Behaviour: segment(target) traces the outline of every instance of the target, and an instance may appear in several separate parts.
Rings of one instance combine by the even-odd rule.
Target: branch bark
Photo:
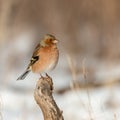
[[[53,83],[51,77],[46,74],[46,77],[41,77],[38,81],[36,85],[36,87],[34,91],[34,97],[37,103],[41,109],[44,117],[44,120],[64,120],[63,115],[62,117],[62,112],[58,107],[52,95],[53,91]]]

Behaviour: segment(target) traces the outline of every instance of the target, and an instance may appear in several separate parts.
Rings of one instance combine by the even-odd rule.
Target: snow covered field
[[[120,92],[119,94],[120,89],[119,84],[117,85],[105,86],[107,87],[94,88],[94,87],[86,89],[82,88],[76,89],[70,89],[59,95],[56,91],[66,88],[69,88],[72,78],[72,77],[71,73],[69,69],[69,65],[67,59],[65,55],[61,53],[59,63],[57,67],[54,71],[50,72],[49,75],[53,78],[54,86],[54,98],[57,104],[62,111],[63,109],[63,115],[65,119],[66,120],[119,120],[120,118]],[[38,75],[33,75],[32,73],[23,81],[16,81],[17,77],[22,73],[27,65],[30,56],[25,56],[25,54],[29,51],[29,47],[24,47],[24,41],[25,37],[24,35],[21,39],[15,42],[11,46],[10,42],[7,48],[6,49],[2,48],[1,52],[3,60],[0,63],[1,63],[0,74],[1,78],[0,83],[0,120],[34,120],[32,119],[38,120],[43,119],[43,116],[41,111],[37,105],[34,99],[33,92],[37,81],[39,77]],[[100,61],[93,62],[92,64],[90,65],[95,67],[96,72],[94,72],[94,78],[96,82],[101,81],[115,79],[119,79],[120,77],[120,68],[119,64],[114,64],[110,65],[110,63],[104,62],[105,63],[100,63]],[[29,40],[28,42],[27,40],[30,38],[27,38],[26,42],[27,45],[30,46]],[[78,79],[81,78],[82,74],[80,74],[79,76],[78,74]],[[88,63],[93,60],[89,59],[87,61]],[[87,79],[89,80],[89,75],[88,73]],[[13,54],[15,50],[17,54]],[[21,58],[24,57],[25,59]],[[96,66],[97,63],[98,66]]]

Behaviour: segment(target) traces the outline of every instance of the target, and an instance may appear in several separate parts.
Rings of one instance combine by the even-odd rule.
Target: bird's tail
[[[20,77],[19,76],[17,80],[22,80],[27,76],[30,71],[28,68]]]

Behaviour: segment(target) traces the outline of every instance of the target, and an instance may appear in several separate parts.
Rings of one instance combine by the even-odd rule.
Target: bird
[[[57,46],[58,40],[57,38],[56,40],[56,37],[50,34],[46,34],[36,47],[31,58],[26,70],[25,71],[21,76],[19,76],[17,80],[24,80],[26,76],[27,76],[30,71],[32,71],[34,73],[39,73],[41,75],[43,73],[45,73],[49,71],[54,69],[56,66],[58,62],[59,55],[59,51]]]

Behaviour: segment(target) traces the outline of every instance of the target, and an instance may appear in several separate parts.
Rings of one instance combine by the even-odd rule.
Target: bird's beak
[[[53,42],[54,43],[58,43],[59,42],[56,38]]]

